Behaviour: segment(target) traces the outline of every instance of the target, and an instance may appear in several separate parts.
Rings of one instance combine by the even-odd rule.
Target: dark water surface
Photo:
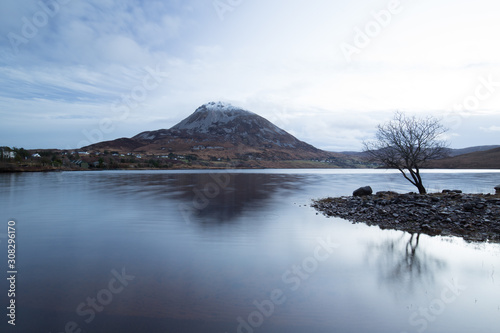
[[[371,185],[374,190],[414,191],[399,174],[385,171],[349,170],[300,170],[222,171],[213,172],[85,172],[0,174],[0,268],[7,277],[7,221],[16,220],[17,263],[16,300],[16,327],[7,324],[8,286],[5,279],[0,284],[2,308],[0,332],[215,332],[461,332],[498,332],[500,328],[500,246],[496,244],[468,244],[459,239],[421,236],[350,223],[339,218],[325,218],[309,206],[313,198],[351,194],[358,186]],[[491,192],[500,182],[500,172],[438,171],[423,175],[429,190],[461,189],[467,192]]]

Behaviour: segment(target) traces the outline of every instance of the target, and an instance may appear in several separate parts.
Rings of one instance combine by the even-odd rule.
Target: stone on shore
[[[370,186],[367,186],[359,188],[353,192],[353,196],[358,197],[371,195],[373,192],[372,188]]]
[[[460,190],[448,190],[446,189],[442,191],[443,194],[452,193],[450,194],[454,193],[457,193],[458,194],[463,192]]]

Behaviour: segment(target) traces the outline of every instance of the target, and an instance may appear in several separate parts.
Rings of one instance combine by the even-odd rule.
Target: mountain
[[[464,169],[500,169],[500,148],[493,148],[485,151],[481,150],[442,159],[430,161],[428,166],[431,168]]]
[[[137,135],[131,139],[144,145],[140,148],[149,151],[156,151],[162,148],[179,151],[195,151],[201,155],[223,156],[232,158],[239,157],[245,154],[253,154],[257,157],[268,159],[273,157],[277,159],[301,159],[319,157],[323,157],[329,154],[299,140],[290,134],[276,126],[264,118],[252,112],[221,102],[212,102],[201,106],[191,115],[171,128],[144,132]]]
[[[107,150],[122,153],[140,153],[150,155],[167,155],[172,154],[184,156],[188,155],[193,156],[198,160],[206,160],[210,161],[225,160],[283,161],[288,160],[315,160],[331,162],[336,159],[336,166],[355,166],[345,162],[344,155],[321,150],[296,138],[257,114],[223,102],[210,102],[199,107],[188,117],[169,129],[142,132],[131,138],[121,138],[116,140],[99,143],[81,148],[87,150],[102,151]],[[346,160],[357,162],[355,158],[350,158]]]

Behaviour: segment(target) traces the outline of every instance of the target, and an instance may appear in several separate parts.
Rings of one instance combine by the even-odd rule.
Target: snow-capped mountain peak
[[[232,132],[236,127],[228,124],[234,125],[234,121],[240,121],[247,122],[258,116],[253,113],[234,106],[228,103],[218,102],[210,102],[199,107],[193,114],[176,125],[171,129],[176,130],[186,130],[201,133],[220,132],[221,127],[225,127],[226,130]]]
[[[279,147],[279,149],[293,149],[301,147],[307,150],[315,148],[302,142],[285,131],[281,129],[264,118],[254,113],[224,102],[210,102],[197,108],[195,112],[168,130],[162,130],[150,132],[144,132],[136,136],[135,138],[148,141],[163,140],[168,137],[174,137],[192,141],[196,139],[198,143],[211,142],[215,142],[220,145],[223,144],[230,144],[234,146],[243,145],[250,147],[258,147],[264,149],[268,149],[272,147]]]
[[[226,102],[219,101],[217,102],[210,102],[203,105],[198,108],[195,112],[202,111],[231,111],[247,111],[240,108],[236,107],[231,104]]]
[[[169,129],[164,129],[143,132],[135,136],[124,143],[134,149],[163,154],[167,151],[177,154],[198,156],[202,158],[211,158],[239,159],[243,156],[249,159],[292,160],[308,158],[325,157],[326,153],[296,138],[259,115],[224,102],[210,102],[197,108],[195,112]],[[122,145],[121,140],[115,143]]]

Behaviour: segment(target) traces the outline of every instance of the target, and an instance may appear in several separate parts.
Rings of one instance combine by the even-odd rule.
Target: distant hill
[[[475,146],[464,148],[457,149],[453,149],[451,148],[447,150],[448,157],[452,157],[464,154],[475,152],[485,151],[497,148],[500,148],[500,145],[487,145],[485,146]],[[364,152],[354,151],[343,151],[338,153],[349,156],[353,156],[367,158],[370,156],[368,154]]]
[[[476,146],[459,149],[449,149],[448,153],[449,157],[452,157],[460,155],[465,154],[476,152],[485,151],[497,148],[500,148],[500,145],[488,145],[484,146]]]
[[[324,151],[302,141],[255,113],[221,102],[210,102],[199,107],[188,117],[169,129],[162,129],[140,133],[131,138],[122,138],[110,141],[102,142],[81,148],[88,151],[113,151],[124,154],[133,153],[161,156],[172,154],[183,156],[194,156],[196,160],[210,161],[233,160],[254,161],[256,165],[268,166],[265,161],[279,161],[306,160],[326,163],[330,166],[347,167],[357,167],[365,165],[359,158],[331,152]]]
[[[342,151],[338,153],[348,156],[353,156],[363,158],[369,158],[369,154],[365,153],[367,152],[351,151]]]
[[[485,150],[481,150],[442,159],[430,161],[428,167],[433,168],[458,169],[500,169],[500,148],[495,148],[493,149]]]

